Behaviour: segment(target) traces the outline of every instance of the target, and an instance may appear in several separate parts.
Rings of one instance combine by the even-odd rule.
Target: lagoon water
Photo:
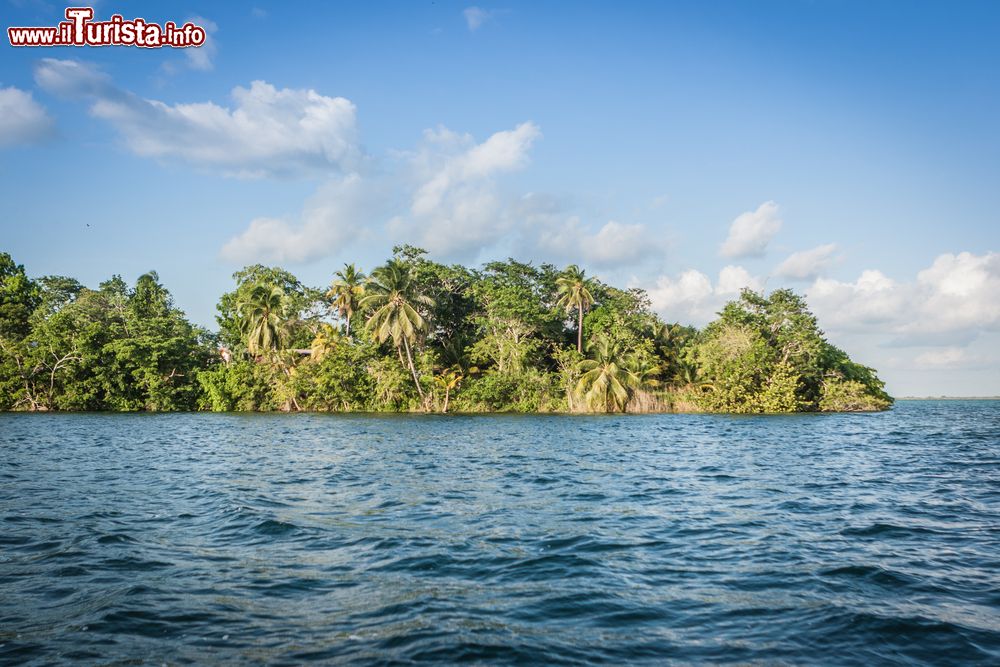
[[[0,415],[0,663],[44,664],[73,661],[105,664],[396,663],[578,664],[583,663],[1000,664],[1000,401],[901,402],[883,414],[749,417],[677,415],[613,417],[527,416],[138,415]]]

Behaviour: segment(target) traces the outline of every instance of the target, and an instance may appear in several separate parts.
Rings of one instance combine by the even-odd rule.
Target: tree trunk
[[[404,335],[403,342],[408,364],[419,395],[423,404],[425,397],[420,384],[419,379],[413,363],[408,342]]]
[[[582,355],[583,325],[583,314],[582,305],[578,307],[578,352]]]
[[[346,319],[346,327],[345,334],[348,339],[350,336],[351,317],[349,314]]]
[[[447,413],[448,409],[450,394],[450,388],[446,386],[446,391],[442,413]]]

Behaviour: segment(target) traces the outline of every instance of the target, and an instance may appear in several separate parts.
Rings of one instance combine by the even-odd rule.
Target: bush
[[[558,384],[552,374],[531,369],[516,373],[489,372],[483,375],[466,380],[460,392],[454,397],[455,411],[478,412],[549,412],[567,410],[565,400],[560,398]]]
[[[218,366],[210,370],[203,370],[198,375],[198,380],[204,392],[199,408],[218,412],[233,411],[263,411],[278,409],[278,402],[275,392],[277,381],[275,370],[266,365],[247,360],[242,360]]]
[[[879,411],[888,409],[892,403],[890,399],[873,394],[862,382],[837,378],[831,378],[824,383],[819,404],[820,410],[826,412],[842,412]]]

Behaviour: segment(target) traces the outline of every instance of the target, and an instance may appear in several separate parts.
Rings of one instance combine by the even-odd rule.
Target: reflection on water
[[[737,662],[847,664],[1000,663],[1000,402],[902,402],[884,414],[747,417],[676,415],[617,417],[504,416],[150,415],[0,415],[0,662],[114,661],[223,662],[458,662],[574,664],[585,662]]]

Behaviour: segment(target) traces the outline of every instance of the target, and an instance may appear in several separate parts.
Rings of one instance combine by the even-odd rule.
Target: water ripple
[[[190,664],[413,663],[558,664],[1000,664],[1000,403],[996,402],[902,402],[891,412],[874,415],[565,417],[554,416],[0,415],[0,663]]]

